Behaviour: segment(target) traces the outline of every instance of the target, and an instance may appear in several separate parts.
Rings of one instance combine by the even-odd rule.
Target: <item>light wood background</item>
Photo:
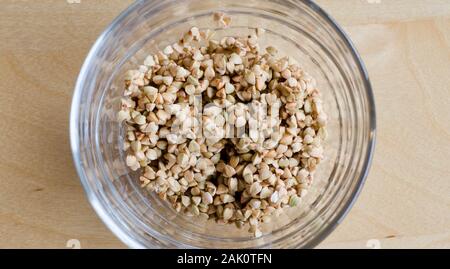
[[[365,248],[369,246],[388,248],[450,248],[450,0],[317,0],[319,4],[342,24],[360,51],[368,69],[373,85],[377,108],[378,124],[376,153],[368,180],[356,204],[344,221],[319,247]],[[18,1],[2,0],[0,4],[0,248],[64,248],[69,239],[79,239],[82,248],[120,248],[125,247],[102,223],[88,203],[73,166],[69,142],[69,111],[74,84],[84,58],[96,38],[115,16],[129,4],[132,0],[83,0],[78,4],[70,4],[65,0]]]

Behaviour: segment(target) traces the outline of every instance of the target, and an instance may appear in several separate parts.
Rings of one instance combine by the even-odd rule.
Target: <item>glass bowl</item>
[[[134,3],[117,18],[97,40],[86,59],[78,78],[72,104],[70,123],[71,147],[76,168],[90,202],[102,220],[130,248],[312,248],[324,239],[342,220],[358,196],[368,172],[373,151],[375,136],[375,107],[368,75],[353,45],[336,23],[313,2],[293,0],[229,0],[225,1],[205,0],[176,1],[172,0],[142,0]],[[325,110],[329,116],[328,135],[325,145],[325,159],[318,167],[313,185],[300,206],[287,210],[273,222],[262,226],[263,236],[255,239],[246,229],[239,230],[233,225],[221,225],[177,214],[172,207],[155,196],[140,189],[137,171],[133,172],[125,166],[125,154],[121,146],[123,142],[123,127],[115,119],[123,89],[124,72],[141,64],[146,55],[173,43],[190,27],[214,28],[211,17],[217,10],[232,16],[231,28],[217,30],[218,37],[225,35],[248,35],[258,26],[267,30],[260,40],[262,47],[272,45],[279,49],[280,53],[292,57],[316,79],[323,96]]]

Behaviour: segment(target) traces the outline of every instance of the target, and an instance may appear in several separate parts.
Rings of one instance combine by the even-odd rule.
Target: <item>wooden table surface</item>
[[[319,247],[324,248],[336,247],[355,248],[378,247],[387,248],[450,248],[450,2],[446,0],[349,0],[318,0],[317,2],[345,28],[359,50],[370,74],[376,99],[378,123],[376,152],[367,182],[359,198],[350,213],[343,222]],[[83,0],[78,4],[71,0],[12,1],[3,0],[0,8],[0,248],[65,248],[69,239],[78,239],[82,248],[120,248],[125,247],[103,224],[89,205],[73,165],[69,141],[69,113],[74,84],[85,57],[96,38],[115,16],[129,4],[132,0]]]

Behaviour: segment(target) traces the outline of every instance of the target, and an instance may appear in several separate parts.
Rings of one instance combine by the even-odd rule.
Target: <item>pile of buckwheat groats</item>
[[[247,224],[256,238],[262,235],[258,224],[269,222],[272,216],[281,213],[282,208],[298,206],[310,186],[317,165],[323,157],[322,142],[325,138],[327,118],[322,108],[321,98],[314,79],[287,58],[277,58],[277,49],[269,45],[263,53],[258,44],[258,36],[264,34],[264,30],[259,28],[252,34],[246,37],[226,37],[218,41],[212,38],[214,32],[193,27],[179,41],[148,57],[138,69],[128,71],[125,80],[126,87],[118,119],[126,125],[126,139],[124,148],[128,152],[125,163],[133,170],[143,170],[140,178],[143,188],[158,194],[161,199],[168,200],[176,211],[206,219],[214,219],[219,223],[233,223],[240,228]]]

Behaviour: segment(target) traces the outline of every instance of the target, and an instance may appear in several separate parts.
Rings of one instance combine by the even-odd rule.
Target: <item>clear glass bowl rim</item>
[[[90,188],[84,173],[84,169],[81,163],[80,153],[79,120],[79,114],[81,102],[81,96],[87,74],[90,64],[101,47],[106,36],[115,28],[139,5],[145,0],[137,0],[128,7],[118,16],[113,20],[97,39],[88,54],[83,64],[76,83],[71,105],[70,120],[70,141],[74,164],[85,192],[91,205],[100,218],[110,230],[125,244],[131,248],[144,248],[146,247],[137,242],[123,230],[120,227],[100,203],[98,198]],[[360,75],[364,82],[365,92],[369,103],[368,104],[370,124],[370,137],[368,141],[368,149],[364,160],[363,171],[358,178],[356,186],[346,204],[335,216],[328,227],[322,231],[304,247],[309,248],[313,248],[325,239],[342,221],[349,212],[359,195],[367,178],[373,157],[376,138],[376,116],[375,103],[372,88],[367,70],[356,48],[348,36],[335,20],[318,5],[311,0],[301,0],[327,22],[336,32],[341,37],[358,67]]]

